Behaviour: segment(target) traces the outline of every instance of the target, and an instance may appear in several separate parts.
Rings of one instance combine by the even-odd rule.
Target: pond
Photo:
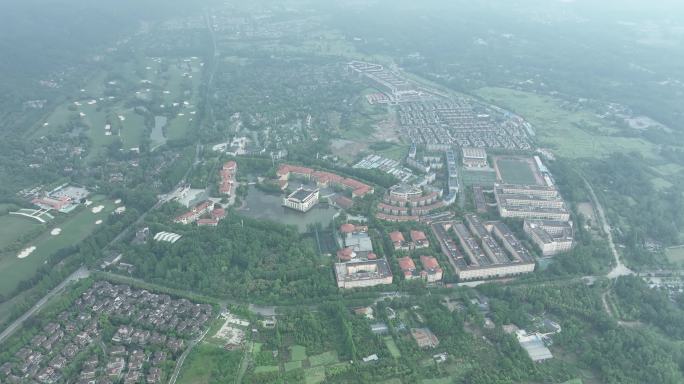
[[[278,195],[266,193],[250,185],[247,197],[243,205],[239,210],[240,213],[251,218],[262,219],[266,219],[288,225],[296,225],[301,233],[306,232],[307,226],[311,224],[319,223],[325,228],[332,222],[339,210],[327,204],[318,204],[306,213],[299,212],[282,206],[283,193]]]

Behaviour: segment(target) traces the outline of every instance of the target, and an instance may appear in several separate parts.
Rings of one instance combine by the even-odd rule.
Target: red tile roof
[[[426,256],[424,255],[419,257],[424,269],[429,269],[427,270],[434,269],[439,269],[440,267],[438,262],[436,258],[431,256]]]
[[[391,239],[393,243],[403,243],[405,240],[402,233],[398,231],[394,231],[389,234],[390,238]]]
[[[354,224],[346,223],[340,226],[339,231],[343,233],[350,233],[354,232],[355,228]]]
[[[425,241],[428,239],[427,238],[424,232],[416,230],[411,230],[410,232],[410,236],[412,240],[412,241],[417,242],[421,241]]]
[[[402,271],[413,271],[416,269],[415,264],[413,261],[410,257],[403,257],[398,259],[399,266]]]
[[[342,261],[350,261],[355,255],[355,254],[352,248],[344,248],[339,250],[338,249],[337,254],[338,258]]]

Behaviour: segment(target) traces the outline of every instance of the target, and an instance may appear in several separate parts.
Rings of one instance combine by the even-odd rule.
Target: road
[[[207,328],[200,337],[192,341],[191,342],[179,358],[174,369],[174,371],[168,382],[170,384],[175,384],[177,379],[185,360],[192,350],[198,343],[202,341],[209,331],[210,328]]]
[[[606,277],[610,279],[615,279],[621,276],[633,275],[634,271],[631,270],[622,263],[621,259],[613,240],[612,230],[605,216],[604,210],[591,185],[584,177],[582,177],[589,192],[594,206],[597,212],[598,220],[600,225],[607,237],[611,251],[615,261],[615,265],[613,269],[607,273]]]
[[[53,297],[58,294],[68,285],[72,282],[87,278],[90,274],[86,267],[81,267],[64,280],[64,281],[50,291],[42,298],[30,309],[8,326],[0,335],[0,343],[2,343],[18,329],[24,321],[37,312]]]

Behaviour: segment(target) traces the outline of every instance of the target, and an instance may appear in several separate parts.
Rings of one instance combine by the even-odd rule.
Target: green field
[[[336,363],[339,361],[337,355],[334,351],[329,351],[320,354],[309,357],[309,361],[311,366],[327,365]]]
[[[668,260],[673,263],[676,264],[680,265],[684,265],[684,246],[680,246],[676,247],[667,248],[665,251]]]
[[[223,383],[227,384],[235,382],[240,362],[242,355],[242,351],[229,351],[209,344],[201,343],[194,348],[188,357],[178,378],[177,383],[182,384],[200,384]]]
[[[658,158],[658,149],[656,145],[639,138],[612,136],[620,130],[590,111],[565,106],[564,101],[547,96],[504,88],[482,88],[475,91],[475,94],[487,102],[506,108],[526,118],[533,126],[536,132],[536,140],[543,146],[552,148],[557,155],[573,158],[605,156],[611,153],[635,151],[641,152],[645,157]]]
[[[257,366],[254,371],[256,373],[275,372],[279,371],[279,367],[277,366]]]
[[[452,377],[445,377],[443,378],[425,379],[421,380],[421,384],[450,384],[454,382]]]
[[[395,342],[391,336],[387,336],[383,339],[391,355],[395,358],[399,358],[401,357],[401,353]]]
[[[305,384],[317,384],[323,382],[325,379],[325,369],[322,365],[317,367],[310,368],[304,370],[305,378]]]
[[[295,361],[302,361],[306,359],[307,357],[306,352],[306,348],[302,346],[298,345],[294,345],[290,347],[290,360]]]
[[[36,220],[24,217],[8,215],[0,216],[0,228],[3,228],[0,232],[0,251],[5,250],[9,247],[22,246],[16,242],[22,237],[21,236],[37,230],[41,228],[46,228],[45,225],[40,223]],[[2,265],[2,260],[0,260],[0,265]]]
[[[293,362],[288,362],[284,363],[284,368],[286,372],[296,369],[302,368],[302,361],[291,361]]]
[[[81,207],[74,212],[70,213],[67,219],[57,226],[63,231],[58,236],[53,236],[47,231],[31,241],[25,246],[36,246],[36,250],[27,257],[22,259],[17,258],[17,252],[5,252],[0,255],[0,294],[7,294],[13,291],[20,282],[33,276],[36,270],[53,254],[57,251],[68,246],[76,245],[93,232],[97,227],[94,222],[98,219],[105,220],[115,207],[113,203],[106,200],[102,196],[93,198],[94,206],[102,204],[105,208],[96,214],[91,211],[92,206],[89,208]]]
[[[578,378],[579,379],[574,379],[567,381],[561,384],[583,384],[582,380]]]
[[[530,167],[529,163],[525,161],[505,158],[495,160],[502,178],[505,183],[529,185],[533,185],[538,184],[534,173]]]
[[[493,186],[496,182],[496,173],[492,171],[464,170],[464,168],[460,168],[460,173],[463,185],[466,186],[480,185],[485,186]]]

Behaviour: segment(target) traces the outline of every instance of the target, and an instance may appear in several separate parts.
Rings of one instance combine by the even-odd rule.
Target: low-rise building
[[[423,267],[423,271],[421,272],[421,276],[429,283],[433,283],[441,281],[443,277],[443,271],[440,266],[436,258],[431,256],[420,256],[420,260]]]
[[[295,191],[288,195],[283,201],[283,205],[289,208],[302,212],[307,212],[317,204],[319,200],[319,189],[309,189],[301,187]]]
[[[429,242],[424,232],[419,230],[411,230],[410,233],[411,240],[413,244],[414,248],[416,248],[416,249],[429,247]]]
[[[399,267],[402,272],[405,279],[408,280],[416,279],[420,278],[420,274],[417,270],[414,262],[411,258],[407,256],[408,257],[402,257],[397,259]]]
[[[351,288],[368,287],[385,284],[392,284],[393,278],[390,267],[385,259],[353,261],[345,263],[335,263],[335,272],[338,288],[347,289]]]
[[[439,344],[439,340],[430,329],[426,328],[411,328],[410,331],[412,336],[416,342],[419,348],[436,348]]]
[[[494,193],[499,212],[502,217],[549,220],[568,221],[570,218],[570,213],[564,201],[554,186],[538,186],[536,185],[528,186],[505,184],[495,184]]]
[[[520,249],[521,245],[517,239],[511,238],[512,234],[503,227],[496,229],[503,235],[500,240],[508,253],[503,250],[493,237],[499,238],[496,234],[492,236],[478,218],[466,216],[468,227],[461,221],[447,221],[432,223],[432,229],[440,244],[442,251],[446,256],[460,280],[471,280],[512,276],[534,271],[536,264],[529,252]],[[494,228],[494,223],[488,223],[489,228]],[[515,253],[511,252],[508,248],[512,249]]]
[[[523,228],[528,237],[538,246],[544,256],[552,256],[556,254],[570,250],[573,247],[574,241],[573,227],[571,222],[565,221],[541,220],[525,220]]]
[[[469,168],[488,168],[487,155],[484,148],[462,147],[462,160],[464,167]]]
[[[402,233],[398,231],[394,231],[389,234],[390,239],[392,242],[394,250],[405,250],[403,251],[409,250],[409,246],[405,240],[405,239]]]

